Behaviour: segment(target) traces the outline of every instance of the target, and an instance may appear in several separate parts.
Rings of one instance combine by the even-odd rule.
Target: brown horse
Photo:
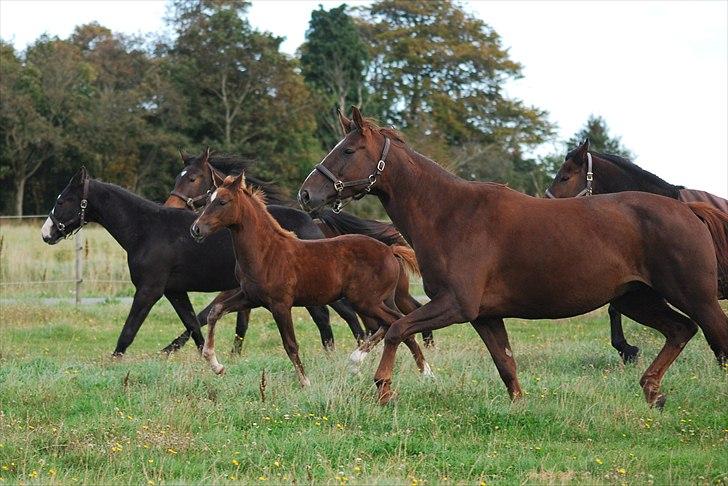
[[[664,334],[666,343],[640,380],[647,403],[661,407],[666,400],[659,387],[665,372],[700,326],[719,362],[728,358],[728,321],[716,300],[716,257],[710,231],[687,205],[663,197],[635,192],[593,197],[552,200],[529,197],[499,184],[464,181],[408,147],[396,130],[379,128],[354,108],[352,120],[340,116],[347,135],[305,180],[298,198],[307,209],[369,193],[378,196],[389,216],[415,250],[422,274],[425,290],[431,301],[393,323],[385,335],[385,348],[375,378],[381,404],[388,402],[392,395],[390,387],[395,354],[400,342],[414,333],[470,321],[486,345],[512,398],[522,396],[515,363],[503,321],[507,316],[534,319],[576,316],[612,302],[620,312]],[[728,250],[718,257],[721,267],[728,266]],[[686,314],[676,313],[668,303]]]
[[[269,211],[284,229],[291,230],[301,239],[313,239],[330,238],[346,234],[363,234],[374,238],[388,245],[400,245],[409,248],[397,229],[391,224],[361,218],[352,214],[343,212],[335,213],[327,208],[319,212],[316,219],[312,219],[298,209],[291,208],[286,212],[279,206],[292,206],[297,204],[273,183],[264,181],[251,176],[246,169],[251,165],[249,161],[233,155],[211,155],[208,147],[200,156],[192,157],[179,152],[186,165],[176,179],[175,186],[165,204],[166,206],[198,210],[204,206],[215,188],[213,174],[219,179],[224,179],[225,175],[236,175],[246,170],[246,185],[263,190]],[[407,274],[401,274],[394,300],[398,309],[406,315],[422,305],[410,294],[410,283]],[[332,304],[332,308],[345,320],[353,332],[359,325],[356,315],[345,300]],[[239,354],[247,326],[247,315],[239,312],[234,351]],[[323,309],[325,319],[321,319],[321,311],[311,314],[321,329],[328,325],[328,314],[324,308],[310,308],[314,311]],[[377,322],[362,315],[360,317],[368,332],[372,332],[379,327]],[[422,335],[426,347],[434,346],[434,339],[431,331]],[[185,341],[188,336],[187,332],[175,340],[175,344]],[[206,320],[206,314],[204,310],[200,315],[200,322],[204,327]],[[364,336],[364,332],[354,335],[359,340]],[[304,216],[308,220],[304,222],[300,216]],[[291,212],[302,213],[291,216]]]
[[[563,163],[546,192],[546,196],[552,198],[575,197],[631,191],[639,191],[657,194],[687,203],[706,224],[728,224],[728,200],[703,191],[687,189],[681,186],[671,184],[622,157],[590,151],[588,138],[581,145],[568,152]],[[610,305],[609,310],[612,344],[626,362],[636,360],[639,349],[629,344],[624,337],[620,313]],[[728,274],[720,271],[718,278],[719,299],[728,299]],[[728,247],[728,241],[715,241],[716,245],[724,248]],[[711,207],[701,207],[700,203],[706,204]],[[714,231],[717,235],[722,232]]]
[[[405,267],[416,270],[416,261],[412,250],[400,246],[390,247],[369,237],[353,235],[321,240],[299,240],[291,233],[283,229],[267,211],[261,194],[246,186],[243,174],[217,181],[218,188],[212,194],[208,203],[190,229],[192,236],[199,241],[225,227],[231,230],[236,257],[236,275],[241,286],[237,293],[214,304],[208,318],[208,337],[202,352],[216,374],[225,370],[216,358],[214,348],[215,323],[224,313],[263,306],[272,312],[283,341],[283,345],[297,372],[302,387],[309,383],[300,360],[291,317],[291,306],[323,306],[345,297],[357,311],[377,321],[381,327],[386,327],[401,316],[394,302],[395,288]],[[430,369],[413,337],[406,340],[421,372],[428,373]]]

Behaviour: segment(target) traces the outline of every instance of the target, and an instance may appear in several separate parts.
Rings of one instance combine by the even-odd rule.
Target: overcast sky
[[[483,1],[463,2],[467,10],[486,21],[500,34],[513,59],[523,64],[523,79],[509,83],[507,93],[548,111],[550,119],[558,125],[560,138],[567,138],[582,126],[590,114],[603,115],[614,134],[621,136],[623,143],[637,155],[635,162],[670,182],[708,191],[728,197],[728,0],[710,1],[621,2]],[[76,25],[95,20],[115,31],[130,33],[161,32],[164,28],[165,1],[151,0],[120,1],[0,0],[0,36],[21,49],[45,32],[63,37],[68,36]],[[292,55],[304,38],[311,10],[322,4],[328,9],[343,2],[296,0],[253,1],[249,19],[253,26],[286,38],[282,49]]]

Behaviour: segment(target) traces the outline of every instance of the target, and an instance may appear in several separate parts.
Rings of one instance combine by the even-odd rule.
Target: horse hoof
[[[306,377],[304,377],[304,378],[300,380],[301,387],[304,388],[305,388],[311,385],[310,380]]]
[[[378,402],[380,406],[385,406],[387,405],[395,398],[396,394],[395,392],[389,389],[385,391],[380,393],[378,398]]]
[[[435,344],[434,340],[428,339],[429,340],[424,340],[424,347],[428,349],[433,349],[435,348]]]
[[[422,372],[422,376],[429,379],[434,379],[435,375],[430,366],[429,363],[425,362]]]
[[[225,367],[223,365],[219,364],[216,366],[213,365],[212,368],[213,372],[217,374],[218,375],[223,375],[225,371]]]
[[[116,352],[112,353],[112,359],[116,361],[121,361],[124,356],[124,353],[122,352]]]
[[[620,354],[624,363],[627,364],[636,363],[639,353],[640,349],[635,346],[627,345],[624,349]]]
[[[663,411],[666,400],[666,396],[663,394],[659,394],[653,401],[651,405],[651,407],[657,408],[658,410]]]

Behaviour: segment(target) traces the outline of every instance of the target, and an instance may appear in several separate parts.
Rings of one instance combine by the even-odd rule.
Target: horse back
[[[728,200],[704,191],[688,189],[681,189],[678,194],[678,200],[682,202],[703,202],[708,204],[715,208],[727,213],[728,213]]]

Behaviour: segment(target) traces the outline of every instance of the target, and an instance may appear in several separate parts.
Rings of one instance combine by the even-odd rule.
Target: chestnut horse
[[[488,349],[513,400],[523,394],[516,374],[516,365],[503,321],[507,316],[531,319],[571,317],[612,303],[620,312],[662,333],[667,341],[640,380],[647,403],[661,408],[666,400],[659,387],[665,372],[700,327],[719,362],[728,359],[728,321],[717,302],[716,256],[710,231],[688,206],[664,197],[635,192],[592,197],[553,200],[530,197],[499,184],[464,181],[407,146],[397,131],[378,127],[354,108],[352,120],[339,116],[346,135],[307,178],[299,192],[300,203],[310,209],[369,193],[377,196],[394,223],[415,251],[430,302],[394,322],[384,334],[385,347],[375,378],[381,404],[392,399],[391,382],[395,353],[400,342],[414,333],[446,327],[454,323],[471,322]],[[363,353],[382,333],[377,333],[359,347]],[[717,257],[721,267],[728,266],[728,250]],[[686,314],[676,313],[668,303]]]
[[[291,206],[297,203],[286,195],[275,184],[252,177],[247,170],[251,163],[246,159],[233,155],[210,155],[209,148],[199,156],[193,157],[180,153],[186,165],[176,179],[175,186],[165,204],[167,206],[197,210],[203,207],[214,189],[213,172],[218,176],[233,175],[246,171],[246,184],[263,191],[270,212],[285,229],[292,231],[301,239],[316,239],[329,238],[346,234],[361,234],[372,237],[388,245],[400,245],[409,247],[396,228],[391,224],[361,218],[352,214],[341,212],[336,213],[327,208],[319,212],[314,220],[298,209],[290,208],[287,213],[279,206]],[[410,281],[404,273],[398,283],[395,301],[398,309],[405,314],[414,310],[422,305],[409,293]],[[356,315],[344,299],[343,301],[332,304],[332,308],[345,320],[352,330],[360,327]],[[238,313],[234,351],[239,352],[247,327],[247,314]],[[367,330],[371,332],[379,327],[377,323],[364,316],[360,316]],[[188,340],[190,334],[186,332],[174,340],[170,346],[178,347]],[[423,333],[423,341],[426,347],[434,346],[434,338],[431,332]],[[325,307],[310,310],[323,309],[313,315],[314,320],[321,321],[320,315],[329,316]],[[205,326],[208,307],[200,313],[200,324]],[[354,333],[358,341],[364,337],[363,330],[360,335]],[[277,210],[272,210],[271,204],[278,206]],[[299,213],[292,216],[291,212]]]
[[[266,209],[261,193],[247,187],[241,173],[216,182],[218,186],[200,215],[190,228],[190,232],[196,240],[201,241],[225,227],[230,228],[236,257],[236,276],[240,284],[238,292],[227,298],[219,296],[208,317],[208,337],[202,351],[214,372],[221,374],[225,368],[216,360],[214,335],[216,320],[229,311],[264,307],[272,312],[282,338],[284,348],[295,368],[302,387],[309,384],[300,359],[291,317],[291,306],[323,306],[345,297],[356,311],[373,319],[385,328],[402,316],[394,302],[396,286],[405,267],[416,271],[416,261],[412,250],[401,246],[390,247],[369,237],[358,235],[349,235],[323,240],[300,240],[282,228]],[[432,373],[415,339],[411,337],[406,340],[421,372],[426,375]]]
[[[648,192],[672,198],[688,204],[705,203],[721,213],[703,207],[703,213],[710,213],[714,215],[713,221],[723,220],[723,224],[728,224],[728,200],[703,191],[693,190],[671,184],[622,157],[590,151],[588,138],[575,149],[568,152],[563,163],[554,178],[545,195],[551,198],[574,197],[630,191]],[[638,347],[630,345],[624,337],[620,313],[610,304],[609,309],[612,344],[625,362],[634,361],[639,351]],[[718,273],[718,299],[728,299],[728,274]],[[720,243],[724,248],[728,243],[724,241]]]

